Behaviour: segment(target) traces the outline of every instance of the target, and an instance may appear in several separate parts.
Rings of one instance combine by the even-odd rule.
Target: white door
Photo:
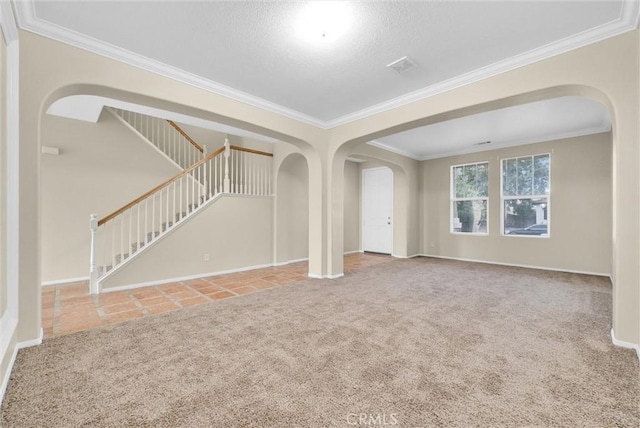
[[[393,244],[393,174],[390,168],[384,167],[383,168],[367,169],[363,170],[363,212],[362,216],[363,242],[363,250],[366,251],[388,254],[392,254]]]

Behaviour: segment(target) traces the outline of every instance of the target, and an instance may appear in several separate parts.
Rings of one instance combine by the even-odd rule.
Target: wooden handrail
[[[199,152],[204,153],[204,152],[203,148],[190,137],[174,122],[170,120],[166,121],[179,133],[193,146],[199,151]]]
[[[271,153],[255,150],[233,145],[229,147],[234,150],[246,152],[259,155],[273,157],[273,154]]]
[[[217,150],[209,154],[205,157],[192,165],[178,174],[157,186],[114,212],[99,220],[97,225],[99,226],[114,218],[158,191],[169,185],[192,171],[221,153],[226,149],[222,147]]]

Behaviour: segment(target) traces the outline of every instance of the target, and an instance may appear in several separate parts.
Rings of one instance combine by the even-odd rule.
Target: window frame
[[[524,238],[547,239],[551,238],[551,223],[550,219],[551,205],[551,193],[552,173],[551,175],[552,159],[551,152],[543,152],[530,155],[523,155],[504,158],[500,158],[500,235],[509,238]],[[549,189],[549,193],[545,195],[528,195],[524,196],[520,195],[514,196],[504,196],[504,166],[506,161],[514,159],[526,158],[530,157],[532,160],[537,156],[544,156],[545,154],[549,159],[548,175]],[[540,199],[542,198],[546,199],[547,221],[546,219],[547,231],[546,235],[529,235],[507,234],[505,232],[505,200],[530,199]],[[532,181],[535,179],[532,176]]]
[[[450,165],[449,177],[450,187],[449,220],[449,234],[468,236],[479,236],[484,237],[489,236],[490,230],[489,231],[490,206],[489,202],[490,186],[489,174],[490,160],[481,161]],[[454,168],[472,165],[479,165],[481,164],[486,164],[487,168],[487,193],[486,197],[459,198],[455,197],[454,174]],[[458,232],[454,231],[453,213],[454,211],[454,203],[460,201],[486,201],[486,232]]]

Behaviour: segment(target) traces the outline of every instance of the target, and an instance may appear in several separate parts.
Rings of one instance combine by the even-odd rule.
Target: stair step
[[[176,213],[175,218],[176,218],[176,222],[180,221],[182,218],[186,217],[187,213],[188,212],[184,212],[180,213]]]
[[[125,260],[129,257],[129,253],[126,253],[122,254],[117,254],[115,257],[116,264],[118,264]]]
[[[160,231],[157,231],[153,232],[148,232],[147,235],[147,242],[148,242],[152,241],[155,237],[159,236],[161,232]]]
[[[169,228],[175,223],[173,222],[163,222],[162,225],[162,230],[163,232],[167,230]]]
[[[134,253],[146,245],[146,243],[144,242],[139,242],[131,244],[131,252]]]
[[[110,271],[114,267],[111,265],[107,266],[98,266],[98,277],[100,277],[104,275]]]

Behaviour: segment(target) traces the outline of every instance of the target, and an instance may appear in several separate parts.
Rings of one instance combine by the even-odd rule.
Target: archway
[[[586,86],[570,85],[560,87],[554,87],[464,107],[410,121],[400,125],[393,125],[385,129],[378,128],[377,123],[370,123],[372,132],[362,136],[356,136],[352,133],[353,138],[335,146],[331,163],[331,175],[330,179],[333,205],[331,209],[330,228],[331,246],[335,251],[329,257],[331,261],[331,274],[336,277],[340,272],[339,252],[334,249],[340,248],[340,237],[341,219],[336,214],[341,210],[335,206],[341,199],[341,166],[346,156],[355,152],[355,148],[370,140],[426,125],[506,107],[570,95],[584,97],[597,101],[606,107],[611,117],[612,129],[609,139],[612,149],[609,149],[608,157],[613,159],[613,168],[608,177],[610,183],[607,194],[613,205],[613,213],[607,210],[608,203],[604,208],[611,221],[600,223],[606,225],[605,240],[610,240],[613,235],[613,249],[600,255],[605,260],[613,259],[613,266],[609,269],[596,268],[592,270],[576,268],[572,270],[611,275],[614,283],[613,290],[614,326],[618,317],[618,309],[622,303],[620,299],[620,290],[615,281],[621,266],[616,255],[619,250],[615,248],[620,236],[616,219],[634,212],[632,207],[621,209],[620,204],[615,201],[620,191],[620,176],[619,163],[616,159],[621,142],[618,130],[619,118],[609,99],[603,92]],[[415,234],[421,241],[417,254],[430,254],[430,248],[438,245],[437,240],[426,240],[422,229],[426,225],[422,224],[415,230],[420,232]],[[494,231],[500,230],[499,217],[495,217],[492,227]],[[496,158],[494,167],[496,180],[499,180],[499,164]],[[499,187],[495,187],[498,192],[494,212],[499,211]],[[394,154],[386,152],[382,157],[389,159],[397,158]],[[423,216],[422,207],[413,207],[414,212]],[[443,197],[448,198],[449,191],[445,189]],[[460,258],[470,258],[461,252]],[[420,185],[424,185],[424,178],[420,178]],[[448,214],[446,199],[444,211]],[[367,127],[362,126],[357,130],[362,131]],[[521,262],[510,262],[514,264],[525,264]],[[420,189],[420,198],[424,190]],[[412,162],[404,158],[404,162]],[[419,173],[423,173],[422,169],[418,169]],[[538,247],[537,251],[545,251]],[[623,270],[631,267],[626,265]],[[349,132],[354,132],[353,127]],[[445,171],[445,177],[449,176]]]
[[[274,264],[280,265],[309,259],[309,169],[305,157],[299,153],[291,153],[286,156],[279,165],[276,170],[274,230]]]

